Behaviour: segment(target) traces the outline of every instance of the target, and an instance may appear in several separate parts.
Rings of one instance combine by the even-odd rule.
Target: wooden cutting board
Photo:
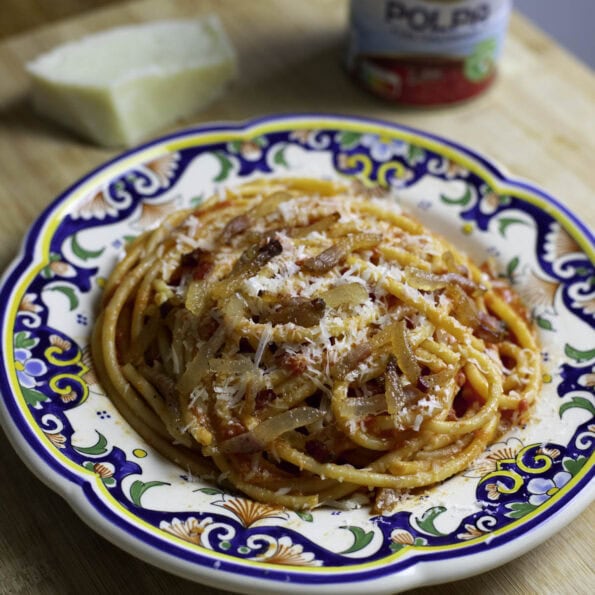
[[[32,113],[28,101],[28,80],[23,67],[28,60],[61,42],[114,25],[170,17],[193,17],[212,10],[220,15],[240,55],[240,76],[226,95],[211,108],[178,126],[221,120],[238,120],[270,113],[306,111],[354,114],[382,118],[428,130],[458,140],[490,155],[516,175],[535,181],[580,215],[588,225],[595,226],[595,78],[592,73],[518,15],[513,18],[498,81],[482,98],[454,107],[428,110],[400,109],[372,98],[346,78],[341,66],[346,27],[346,2],[341,0],[261,0],[243,3],[235,0],[144,0],[95,11],[8,39],[0,44],[0,267],[4,268],[17,252],[23,234],[46,204],[75,180],[116,153],[84,143]],[[0,476],[4,480],[0,500],[0,593],[109,593],[130,592],[223,593],[217,590],[197,586],[140,562],[102,539],[80,522],[69,506],[30,474],[4,439],[0,446]],[[591,507],[569,526],[537,549],[498,569],[479,576],[440,587],[415,590],[419,595],[459,593],[588,593],[593,584],[595,508]]]

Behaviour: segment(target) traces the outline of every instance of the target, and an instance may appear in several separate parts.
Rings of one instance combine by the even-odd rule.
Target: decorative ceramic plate
[[[459,578],[489,569],[523,553],[557,531],[591,502],[595,493],[595,423],[594,242],[591,233],[559,203],[530,184],[514,180],[477,153],[435,136],[377,121],[325,116],[270,117],[243,125],[223,125],[180,132],[127,153],[86,176],[57,199],[32,226],[19,257],[5,274],[0,299],[2,314],[1,414],[4,427],[18,453],[38,476],[66,499],[83,519],[111,541],[151,563],[193,580],[243,592],[332,593],[384,593]],[[379,517],[366,509],[320,508],[304,514],[256,503],[193,477],[155,453],[122,419],[95,378],[87,346],[102,285],[128,241],[173,209],[197,204],[217,190],[257,177],[293,176],[351,179],[368,188],[389,187],[405,208],[480,261],[492,256],[529,305],[543,345],[543,390],[530,423],[506,435],[463,473],[428,491],[424,496],[405,500],[395,513]]]

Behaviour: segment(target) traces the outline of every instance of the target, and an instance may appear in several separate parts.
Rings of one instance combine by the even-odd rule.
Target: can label
[[[458,101],[478,94],[492,82],[505,35],[511,7],[511,0],[351,0],[351,23],[347,59],[348,70],[367,88],[380,96],[402,103],[428,105]]]

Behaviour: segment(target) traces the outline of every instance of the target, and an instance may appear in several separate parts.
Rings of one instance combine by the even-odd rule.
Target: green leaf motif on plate
[[[32,338],[28,332],[24,331],[19,331],[14,337],[14,345],[17,349],[21,348],[25,349],[29,349],[35,346],[39,341],[39,339]]]
[[[524,225],[528,225],[528,223],[522,219],[502,217],[498,219],[498,231],[502,237],[506,237],[506,232],[508,228],[512,225],[518,225],[516,224]]]
[[[242,141],[240,140],[235,140],[228,143],[228,147],[231,152],[238,153],[241,151],[242,145]]]
[[[505,506],[511,511],[505,514],[506,517],[515,519],[519,519],[525,516],[535,510],[538,507],[528,502],[514,502]]]
[[[584,456],[580,456],[576,459],[563,459],[563,465],[566,471],[568,471],[572,476],[576,476],[581,469],[582,469],[587,461],[587,458]]]
[[[73,253],[79,258],[85,261],[93,258],[97,258],[101,256],[106,248],[102,248],[98,250],[89,250],[81,246],[79,242],[76,234],[74,234],[71,239],[71,248]]]
[[[415,519],[420,529],[428,534],[436,536],[442,536],[444,534],[436,529],[434,525],[435,521],[438,516],[446,511],[446,508],[442,506],[437,506],[426,510],[420,517],[416,517]]]
[[[146,491],[154,487],[165,485],[171,485],[166,482],[158,481],[142,482],[141,480],[137,480],[130,486],[130,497],[132,501],[136,506],[141,507],[141,501],[142,497]]]
[[[273,163],[282,167],[289,168],[289,165],[286,159],[285,154],[285,150],[287,149],[287,145],[283,145],[276,151],[273,157]]]
[[[49,400],[49,398],[41,392],[31,388],[21,387],[23,396],[28,406],[34,407],[38,404]]]
[[[449,197],[443,194],[440,194],[440,198],[443,203],[450,205],[458,205],[464,207],[468,205],[472,198],[471,186],[467,185],[466,188],[465,193],[459,197],[453,198],[454,197]]]
[[[349,149],[353,148],[357,146],[362,136],[362,133],[355,132],[351,131],[341,131],[338,135],[338,143],[342,149]]]
[[[99,455],[107,453],[107,440],[104,435],[96,430],[95,431],[98,437],[97,441],[94,445],[87,447],[82,447],[73,445],[73,448],[78,452],[83,454],[92,455]]]
[[[225,493],[221,490],[216,488],[200,488],[196,490],[195,491],[203,493],[207,495],[219,495]]]
[[[355,526],[343,526],[340,528],[349,530],[352,534],[354,538],[354,543],[347,549],[340,553],[343,554],[350,554],[359,551],[367,546],[372,540],[374,536],[374,532],[370,531],[366,532],[362,528]]]
[[[579,362],[589,360],[595,357],[595,349],[587,350],[583,351],[575,348],[570,345],[571,344],[566,344],[564,350],[566,355],[571,358]]]
[[[226,156],[224,152],[220,151],[217,151],[212,154],[218,159],[221,168],[219,174],[212,180],[215,182],[222,182],[227,179],[233,167],[232,161]]]
[[[514,274],[520,262],[519,256],[515,256],[514,258],[510,260],[507,266],[506,271],[506,275],[511,282],[513,281]]]
[[[590,268],[580,266],[575,269],[575,274],[580,276],[584,276],[589,274],[591,270]],[[586,281],[591,285],[595,284],[595,277],[591,277]]]
[[[407,157],[407,161],[411,166],[424,161],[426,153],[422,148],[416,145],[409,145],[408,150]]]
[[[551,322],[547,319],[543,317],[539,316],[537,316],[535,320],[540,329],[551,331],[555,331],[555,330]]]
[[[66,296],[69,302],[69,306],[70,312],[77,308],[79,304],[79,300],[74,288],[67,286],[59,285],[50,287],[46,287],[45,290],[52,291],[56,291],[61,293]]]
[[[581,397],[576,396],[571,399],[570,403],[569,401],[561,405],[559,409],[559,415],[561,419],[563,415],[567,410],[575,408],[580,408],[584,409],[588,411],[593,415],[595,415],[595,406],[588,399]]]

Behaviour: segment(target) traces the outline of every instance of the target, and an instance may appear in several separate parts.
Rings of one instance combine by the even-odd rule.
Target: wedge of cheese
[[[200,20],[177,20],[153,22],[107,30],[58,47],[29,63],[27,68],[33,79],[33,102],[36,110],[96,143],[107,146],[129,146],[147,137],[177,120],[194,114],[219,96],[236,71],[235,52],[217,16],[210,15]]]

